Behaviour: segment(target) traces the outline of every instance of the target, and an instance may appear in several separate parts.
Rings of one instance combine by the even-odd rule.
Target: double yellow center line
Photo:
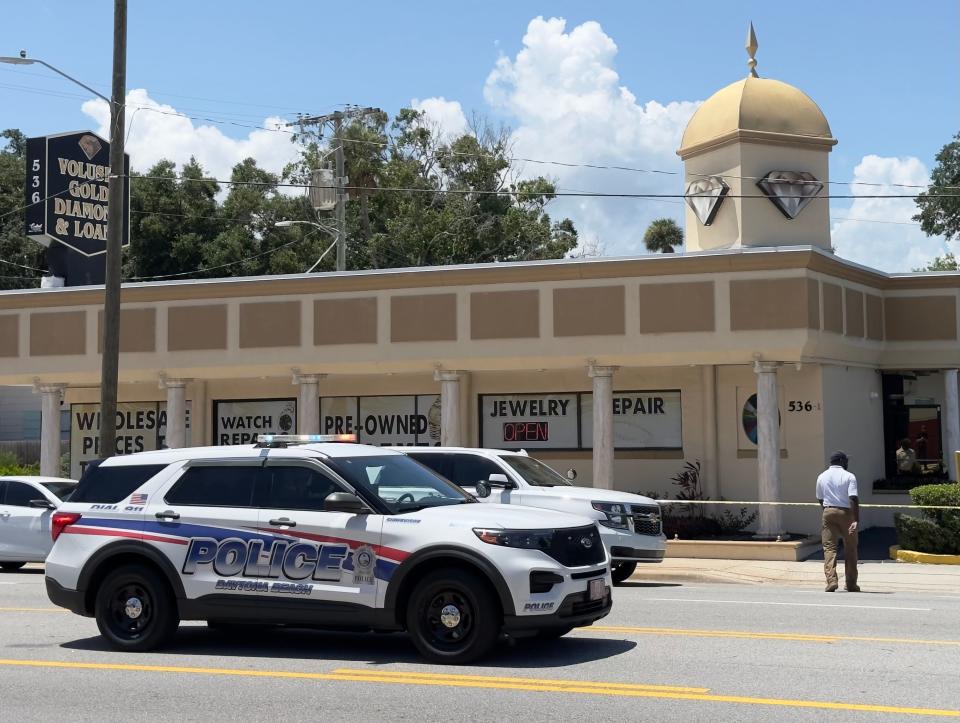
[[[268,671],[221,668],[167,666],[7,659],[0,661],[0,666],[167,673],[324,681],[345,681],[383,684],[512,690],[690,701],[830,710],[835,710],[960,718],[960,710],[955,710],[792,699],[767,698],[711,694],[707,688],[572,680],[483,676],[405,671],[361,670],[344,668],[325,673],[290,671]]]

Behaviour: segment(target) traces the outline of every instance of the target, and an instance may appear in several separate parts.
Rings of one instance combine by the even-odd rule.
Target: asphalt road
[[[173,648],[155,654],[120,654],[105,648],[92,621],[52,607],[46,597],[40,568],[0,575],[0,713],[3,721],[199,720],[519,720],[524,722],[569,720],[742,721],[896,720],[960,715],[960,596],[925,593],[834,593],[776,586],[636,583],[616,589],[613,613],[597,625],[552,642],[503,643],[492,657],[469,667],[423,665],[405,636],[337,634],[289,629],[230,638],[193,623],[182,625]]]

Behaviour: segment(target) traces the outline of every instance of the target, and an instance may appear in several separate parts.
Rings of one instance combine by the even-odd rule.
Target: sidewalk
[[[824,586],[823,562],[812,560],[799,562],[674,558],[668,558],[658,564],[640,565],[630,580],[634,582],[695,582],[784,585],[816,588]],[[960,568],[949,565],[928,565],[887,561],[862,561],[859,565],[859,584],[864,590],[937,592],[960,595]],[[841,561],[838,570],[842,588],[843,573]]]

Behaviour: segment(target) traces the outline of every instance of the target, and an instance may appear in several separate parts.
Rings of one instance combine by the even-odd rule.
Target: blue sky
[[[478,113],[516,129],[518,156],[635,165],[677,170],[676,138],[698,101],[747,73],[743,46],[748,20],[757,27],[759,73],[797,85],[821,105],[839,142],[831,156],[831,179],[898,183],[922,181],[938,149],[960,129],[960,3],[954,2],[640,2],[366,3],[361,11],[351,3],[130,1],[128,89],[145,89],[138,102],[196,116],[259,126],[268,118],[292,118],[297,111],[320,114],[345,103],[379,106],[391,112],[416,100],[443,99],[427,105],[446,125]],[[13,55],[23,48],[108,94],[111,62],[112,2],[29,2],[8,3],[0,33],[0,54]],[[221,172],[248,152],[268,167],[289,152],[276,138],[234,125],[180,119],[148,111],[135,115],[130,137],[134,168],[165,148],[173,156],[195,151],[210,169]],[[909,225],[910,204],[837,199],[833,204],[838,251],[854,259],[901,271],[947,248]],[[0,127],[18,127],[30,136],[97,126],[101,118],[80,90],[43,69],[0,65]],[[643,228],[657,214],[682,218],[682,206],[644,202],[563,201],[552,205],[552,213],[572,216],[586,237],[597,238],[608,254],[640,253]],[[562,187],[583,190],[683,190],[672,176],[653,179],[612,172],[568,172],[540,166],[523,170],[554,175]],[[576,56],[573,82],[557,95],[556,53]]]

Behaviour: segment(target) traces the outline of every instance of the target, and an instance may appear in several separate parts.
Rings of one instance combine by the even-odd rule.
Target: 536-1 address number
[[[821,409],[821,402],[805,401],[796,401],[792,400],[788,402],[788,412],[809,412],[816,411]]]

